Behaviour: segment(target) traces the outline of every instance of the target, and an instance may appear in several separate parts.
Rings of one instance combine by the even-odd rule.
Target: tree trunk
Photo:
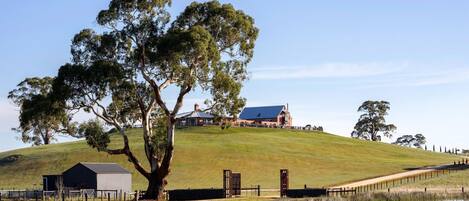
[[[146,192],[143,197],[144,200],[156,200],[161,201],[165,200],[164,194],[164,190],[166,183],[165,179],[163,179],[159,176],[158,172],[154,171],[156,172],[151,173],[150,177],[148,180],[148,186]]]
[[[172,159],[173,155],[174,141],[174,129],[175,131],[174,121],[169,121],[167,129],[167,134],[168,142],[163,159],[160,166],[157,168],[152,166],[150,175],[148,178],[148,185],[147,190],[143,198],[143,199],[148,200],[156,200],[161,201],[165,200],[164,194],[164,190],[167,183],[165,179],[169,174],[170,170],[170,166]]]
[[[372,133],[371,135],[372,141],[378,141],[378,134],[376,133]]]
[[[44,145],[46,145],[50,144],[50,137],[51,139],[50,134],[48,129],[46,129],[45,134],[43,137],[43,141]]]

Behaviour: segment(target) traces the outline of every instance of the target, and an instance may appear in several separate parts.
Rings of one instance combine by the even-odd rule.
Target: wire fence
[[[79,190],[75,190],[53,191],[31,190],[0,190],[0,201],[7,200],[18,200],[53,201],[63,201],[67,200],[80,201],[86,201],[90,200],[97,201],[120,201],[135,200],[135,196],[139,194],[136,192],[125,192],[117,190],[104,190],[84,189]]]

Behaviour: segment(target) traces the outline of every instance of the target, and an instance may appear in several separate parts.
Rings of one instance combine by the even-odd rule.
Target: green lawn
[[[277,129],[255,128],[231,128],[223,131],[216,127],[201,127],[176,130],[176,144],[172,170],[169,180],[169,188],[191,188],[222,187],[222,169],[229,169],[241,172],[243,186],[259,185],[263,188],[279,188],[279,169],[286,168],[290,170],[290,186],[294,188],[305,185],[319,187],[360,179],[404,171],[404,169],[453,162],[454,156],[401,147],[382,143],[362,141],[319,132],[305,132]],[[88,147],[84,141],[58,144],[22,149],[0,153],[0,188],[41,188],[41,175],[60,173],[80,161],[95,162],[116,162],[133,172],[133,188],[138,189],[144,189],[147,183],[134,169],[124,156],[110,156],[104,153],[99,153]],[[141,130],[135,129],[130,130],[131,147],[137,154],[142,162],[146,164],[143,154]],[[17,161],[9,162],[1,159],[11,155],[22,155]],[[114,136],[111,147],[118,147],[121,143],[119,136]]]

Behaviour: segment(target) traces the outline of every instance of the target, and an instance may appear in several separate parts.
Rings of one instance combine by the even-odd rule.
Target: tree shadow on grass
[[[428,169],[428,168],[440,170],[464,170],[469,169],[469,164],[461,163],[457,163],[450,165],[446,165],[440,166],[436,168],[431,166],[417,167],[404,168],[403,170],[407,171],[418,170]]]
[[[18,161],[23,158],[24,158],[24,156],[20,154],[13,154],[15,155],[10,155],[0,159],[0,167],[3,166],[5,166],[16,162],[17,161]]]

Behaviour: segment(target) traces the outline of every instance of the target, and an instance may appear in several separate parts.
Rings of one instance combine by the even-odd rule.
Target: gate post
[[[232,191],[231,178],[231,174],[232,174],[231,170],[223,170],[223,188],[225,196],[225,198],[229,198],[232,197]]]
[[[231,188],[233,192],[231,194],[236,196],[240,196],[241,194],[241,173],[237,172],[233,172],[232,171],[230,180],[231,184]]]
[[[289,187],[289,180],[288,173],[288,169],[281,169],[280,172],[280,197],[286,197],[287,194],[286,193]]]

